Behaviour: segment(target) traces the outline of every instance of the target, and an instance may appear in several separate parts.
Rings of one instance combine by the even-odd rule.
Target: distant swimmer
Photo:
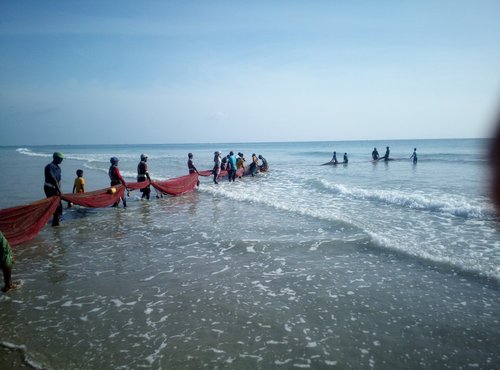
[[[389,160],[390,150],[388,145],[386,148],[386,151],[383,158],[384,158],[384,161],[388,161]]]
[[[336,152],[334,150],[333,155],[333,156],[330,162],[336,164],[338,164],[338,161],[336,156]]]
[[[413,159],[413,163],[416,164],[418,160],[417,155],[417,148],[414,148],[413,154],[411,155],[410,159]]]
[[[379,154],[376,148],[374,148],[374,150],[372,152],[372,159],[375,160],[379,160]]]
[[[343,163],[346,164],[348,163],[348,158],[347,153],[344,153],[343,159]]]

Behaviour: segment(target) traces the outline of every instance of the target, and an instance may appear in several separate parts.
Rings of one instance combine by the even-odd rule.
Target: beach
[[[163,180],[187,174],[187,152],[192,152],[198,170],[213,168],[213,151],[242,151],[249,162],[252,153],[261,154],[270,162],[270,172],[214,185],[211,178],[201,178],[197,191],[176,197],[165,197],[141,202],[139,192],[130,192],[127,208],[88,209],[75,206],[65,210],[60,228],[45,227],[35,239],[13,248],[16,258],[12,278],[23,281],[21,289],[0,295],[1,367],[60,369],[215,368],[219,369],[324,368],[383,369],[387,368],[494,369],[500,365],[500,227],[488,195],[487,140],[463,140],[424,140],[156,145],[1,147],[0,164],[10,174],[1,185],[0,209],[25,204],[43,198],[43,169],[54,151],[63,151],[63,192],[71,192],[76,169],[83,169],[88,191],[110,186],[107,174],[110,156],[118,156],[121,173],[133,182],[141,153],[148,153],[151,178]],[[381,154],[390,145],[393,162],[371,161],[371,152],[376,146]],[[350,163],[333,166],[320,166],[331,159],[334,150],[340,160],[346,151]],[[409,158],[416,146],[419,156],[416,165]]]

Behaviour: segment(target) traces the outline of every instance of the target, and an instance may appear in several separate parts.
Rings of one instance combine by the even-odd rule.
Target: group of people
[[[384,156],[380,157],[379,153],[376,146],[372,152],[372,159],[375,161],[381,160],[388,161],[390,160],[389,155],[390,157],[390,149],[387,145],[386,150]],[[347,153],[344,153],[343,160],[343,162],[339,162],[337,158],[337,154],[334,150],[332,159],[327,163],[325,164],[347,164],[348,162],[348,157]],[[414,148],[414,150],[410,158],[414,162],[412,163],[416,164],[418,160],[417,152],[417,148]]]
[[[372,159],[376,161],[377,160],[382,160],[387,161],[389,160],[390,150],[389,146],[387,146],[386,149],[386,151],[383,157],[380,157],[376,147],[374,149],[372,152]],[[417,148],[414,148],[414,150],[411,156],[410,155],[410,159],[412,159],[414,164],[416,164],[418,160],[417,152]]]
[[[44,167],[44,192],[47,198],[62,195],[61,186],[61,168],[60,166],[64,159],[63,153],[59,152],[55,152],[52,157],[52,161]],[[232,151],[225,157],[221,159],[221,152],[217,150],[214,154],[213,180],[215,184],[219,184],[217,180],[220,174],[221,170],[227,170],[229,181],[235,181],[237,170],[241,168],[245,169],[245,159],[243,153],[239,152],[237,158]],[[11,276],[13,257],[12,251],[8,242],[4,236],[0,231],[0,262],[5,284],[1,291],[5,292],[16,287],[18,285],[12,281]],[[108,173],[111,187],[122,184],[126,188],[127,184],[118,167],[119,161],[118,157],[111,157]],[[139,163],[137,166],[137,182],[142,182],[151,181],[148,169],[148,154],[141,154]],[[268,164],[265,158],[254,153],[250,165],[251,176],[253,176],[260,170],[265,172],[268,168]],[[85,193],[85,188],[84,171],[78,168],[72,191],[74,193]],[[60,202],[52,217],[52,226],[59,226],[63,211],[62,202]],[[189,173],[199,173],[194,164],[193,154],[189,152],[187,165]],[[150,199],[151,189],[150,184],[141,189],[142,194],[141,199]],[[127,207],[126,197],[121,197],[123,207]],[[116,207],[119,205],[119,201],[112,206]],[[259,166],[259,158],[263,162]]]
[[[243,153],[239,151],[236,157],[233,151],[231,151],[225,157],[221,157],[223,154],[219,151],[214,152],[214,153],[214,166],[212,171],[213,175],[213,183],[218,184],[217,180],[221,171],[226,170],[228,173],[228,178],[229,182],[234,181],[238,170],[241,169],[245,170],[245,165],[246,161]],[[252,156],[252,160],[249,166],[251,176],[255,176],[258,170],[266,171],[268,167],[267,160],[262,155],[253,153]],[[259,158],[263,162],[259,166]]]
[[[372,152],[372,159],[375,161],[383,159],[385,161],[389,161],[390,149],[388,145],[386,148],[386,151],[383,157],[381,157],[380,158],[379,153],[376,147],[374,149]]]
[[[245,169],[245,159],[243,153],[239,152],[237,158],[232,151],[225,157],[221,159],[221,151],[214,152],[213,182],[218,185],[218,179],[221,170],[227,170],[229,182],[235,181],[237,170],[241,168]],[[65,157],[62,152],[54,152],[52,162],[45,166],[44,173],[45,177],[44,190],[47,197],[63,194],[60,187],[61,179],[61,169],[60,165]],[[122,176],[118,167],[119,161],[118,157],[111,157],[108,173],[111,186],[122,185],[127,186],[125,179]],[[137,166],[137,182],[142,182],[151,181],[148,169],[148,154],[141,154],[139,163]],[[259,169],[265,171],[268,167],[266,159],[261,155],[257,156],[254,152],[250,166],[251,175],[254,176]],[[83,175],[83,170],[77,169],[72,192],[77,193],[85,192],[85,181]],[[62,203],[60,203],[53,216],[52,222],[52,226],[59,226],[63,211]],[[188,160],[187,165],[189,174],[195,173],[200,174],[194,164],[194,157],[192,153],[188,153]],[[140,190],[142,194],[141,199],[150,199],[151,191],[150,184]],[[126,197],[121,197],[123,207],[127,207]],[[120,204],[118,202],[112,206],[116,207]],[[259,158],[263,162],[259,166]]]
[[[336,151],[334,151],[333,154],[333,156],[330,162],[334,164],[338,164],[341,162],[338,162],[337,157]],[[342,164],[347,164],[348,162],[348,157],[347,153],[344,153],[343,160]]]

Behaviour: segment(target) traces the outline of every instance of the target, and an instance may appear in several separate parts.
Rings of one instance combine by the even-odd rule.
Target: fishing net
[[[187,175],[176,178],[163,181],[152,181],[151,184],[157,191],[161,193],[176,196],[188,192],[193,191],[199,182],[198,179],[198,175],[195,173]]]
[[[124,196],[125,188],[123,185],[117,185],[110,188],[103,189],[89,192],[81,193],[70,193],[62,195],[62,199],[77,205],[93,208],[102,208],[107,207],[117,202]]]
[[[0,210],[0,229],[11,246],[21,244],[34,238],[46,224],[53,214],[60,203],[60,196],[54,196],[27,205],[19,206],[6,209]]]
[[[151,184],[149,180],[148,181],[136,182],[127,182],[126,186],[128,190],[136,190],[145,188]]]

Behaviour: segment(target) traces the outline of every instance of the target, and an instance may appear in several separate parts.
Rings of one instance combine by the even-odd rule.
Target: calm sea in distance
[[[270,162],[270,172],[228,183],[213,184],[211,177],[200,178],[199,190],[177,197],[165,197],[141,202],[139,191],[129,193],[128,208],[89,209],[77,207],[65,210],[61,227],[47,227],[33,240],[15,248],[14,280],[22,280],[22,288],[0,296],[0,369],[9,366],[60,369],[255,369],[416,369],[499,369],[500,365],[500,225],[488,195],[487,139],[458,140],[370,141],[221,144],[0,147],[0,164],[2,171],[0,209],[20,205],[43,198],[43,169],[54,151],[64,151],[62,191],[71,192],[76,170],[83,168],[87,191],[108,187],[109,157],[118,156],[120,169],[128,181],[134,181],[140,153],[148,153],[151,178],[162,180],[187,174],[187,153],[192,151],[197,169],[212,169],[214,150],[243,152],[249,162],[252,153],[261,154]],[[394,162],[370,161],[374,146],[382,156],[389,145]],[[348,165],[320,166],[331,159],[334,150],[341,161],[345,151],[349,157]],[[409,158],[416,146],[419,163],[415,165]]]

